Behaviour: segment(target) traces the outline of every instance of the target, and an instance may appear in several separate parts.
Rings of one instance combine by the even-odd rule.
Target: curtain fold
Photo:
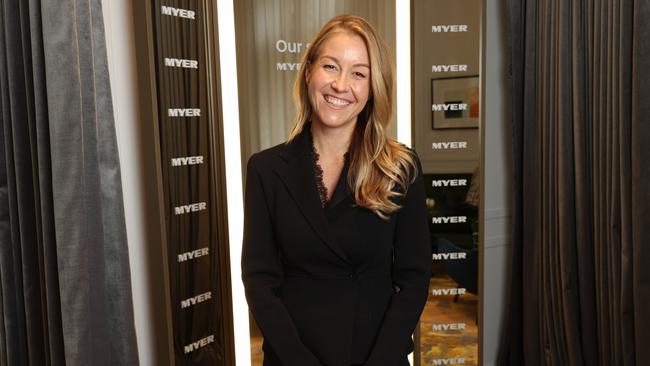
[[[101,4],[99,0],[22,1],[18,0],[0,0],[0,94],[2,102],[0,165],[0,365],[138,365],[137,348],[134,329],[129,267],[118,156],[109,81]]]
[[[641,309],[650,302],[650,254],[645,243],[650,239],[650,196],[647,189],[650,185],[650,145],[648,77],[648,3],[636,0],[537,0],[510,0],[512,122],[515,188],[510,314],[499,362],[504,365],[650,365],[650,353],[642,341],[648,338],[650,315]]]

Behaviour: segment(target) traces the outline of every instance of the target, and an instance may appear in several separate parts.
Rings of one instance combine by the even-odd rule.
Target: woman
[[[249,307],[264,336],[264,366],[312,366],[333,365],[408,366],[407,356],[413,349],[411,337],[427,297],[431,258],[420,164],[413,152],[385,135],[392,111],[393,69],[388,49],[373,28],[364,19],[354,16],[337,16],[324,25],[305,54],[294,87],[294,95],[298,111],[296,122],[287,142],[253,155],[248,162],[246,189],[242,275]]]

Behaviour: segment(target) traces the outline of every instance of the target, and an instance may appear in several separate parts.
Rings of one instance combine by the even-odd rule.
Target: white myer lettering
[[[179,207],[174,207],[174,211],[176,215],[186,214],[186,213],[202,211],[207,209],[207,203],[205,202],[198,202],[200,203],[195,203],[187,205],[177,206]]]
[[[433,25],[432,28],[432,32],[435,33],[439,33],[458,32],[467,32],[468,30],[468,26],[466,25]]]
[[[465,141],[454,141],[450,142],[433,142],[432,145],[432,149],[438,150],[445,149],[465,149],[468,147],[468,143]]]
[[[288,42],[284,40],[278,40],[276,43],[276,50],[281,53],[289,52],[290,53],[300,53],[303,49],[304,48],[308,48],[310,44],[308,43],[305,44],[301,42]]]
[[[438,187],[457,186],[466,186],[467,184],[467,180],[465,179],[451,179],[447,180],[433,180],[432,183],[432,187]]]
[[[465,216],[451,216],[447,217],[433,217],[432,219],[432,223],[435,224],[447,224],[466,223],[467,221],[467,217]]]
[[[276,64],[276,70],[279,71],[294,71],[299,69],[301,64],[299,63],[293,63],[279,62],[277,63]]]
[[[433,359],[432,362],[433,365],[448,365],[465,364],[465,358],[448,358],[446,359]]]
[[[198,69],[198,61],[196,60],[181,59],[173,58],[165,58],[164,60],[165,66],[172,67],[178,67],[185,68]]]
[[[467,72],[468,70],[468,65],[466,64],[452,64],[450,65],[432,65],[432,72]]]
[[[465,330],[466,323],[450,323],[448,324],[432,324],[432,327],[433,331],[438,331],[457,330]]]
[[[204,160],[203,156],[189,156],[191,157],[186,157],[172,158],[171,161],[171,165],[174,166],[181,166],[192,165],[203,164]]]
[[[200,257],[205,256],[209,254],[209,247],[204,247],[206,248],[202,248],[187,252],[183,253],[177,255],[178,261],[179,263],[183,262]]]
[[[181,301],[181,308],[186,308],[211,299],[211,291],[206,292],[187,299]]]
[[[447,103],[443,104],[432,104],[432,111],[448,111],[450,110],[455,111],[468,110],[468,104],[466,103],[453,103],[445,104]]]
[[[202,347],[204,347],[214,342],[214,335],[210,335],[206,337],[199,340],[188,345],[184,346],[184,353],[187,354]]]
[[[462,295],[466,293],[466,289],[464,288],[452,288],[448,289],[433,289],[432,291],[432,295],[434,296],[454,295]]]
[[[174,16],[184,18],[191,19],[195,19],[195,12],[190,10],[182,9],[169,6],[161,6],[161,13],[164,15]]]
[[[435,260],[451,260],[466,259],[467,252],[454,252],[452,253],[433,253],[432,255],[432,259]]]
[[[169,108],[168,111],[168,116],[171,117],[200,117],[200,109],[198,108]]]

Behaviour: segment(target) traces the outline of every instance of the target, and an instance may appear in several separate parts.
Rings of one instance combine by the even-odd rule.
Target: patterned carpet
[[[448,364],[478,365],[478,326],[477,322],[478,306],[478,297],[472,294],[466,294],[460,295],[458,301],[454,302],[454,296],[434,296],[430,295],[420,320],[420,354],[421,360],[420,365],[435,365],[434,360],[449,359],[464,359],[464,363],[456,362]],[[446,275],[437,275],[431,278],[430,288],[456,288],[456,283]],[[465,330],[433,330],[433,324],[458,324],[465,323]]]

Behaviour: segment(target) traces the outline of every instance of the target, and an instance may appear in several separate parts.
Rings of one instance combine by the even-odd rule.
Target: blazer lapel
[[[328,247],[340,258],[347,263],[350,263],[345,253],[329,233],[328,222],[321,204],[317,190],[313,168],[312,158],[310,153],[309,138],[305,129],[310,128],[307,124],[301,134],[293,141],[288,145],[286,145],[281,155],[287,164],[279,166],[275,171],[285,185],[294,201],[312,228]]]
[[[342,203],[350,203],[352,200],[352,193],[349,187],[348,182],[349,163],[349,159],[346,159],[345,163],[343,168],[338,182],[335,188],[335,190],[329,203],[328,203],[326,211],[327,211],[326,216],[329,217],[330,213],[334,212],[336,207]]]

